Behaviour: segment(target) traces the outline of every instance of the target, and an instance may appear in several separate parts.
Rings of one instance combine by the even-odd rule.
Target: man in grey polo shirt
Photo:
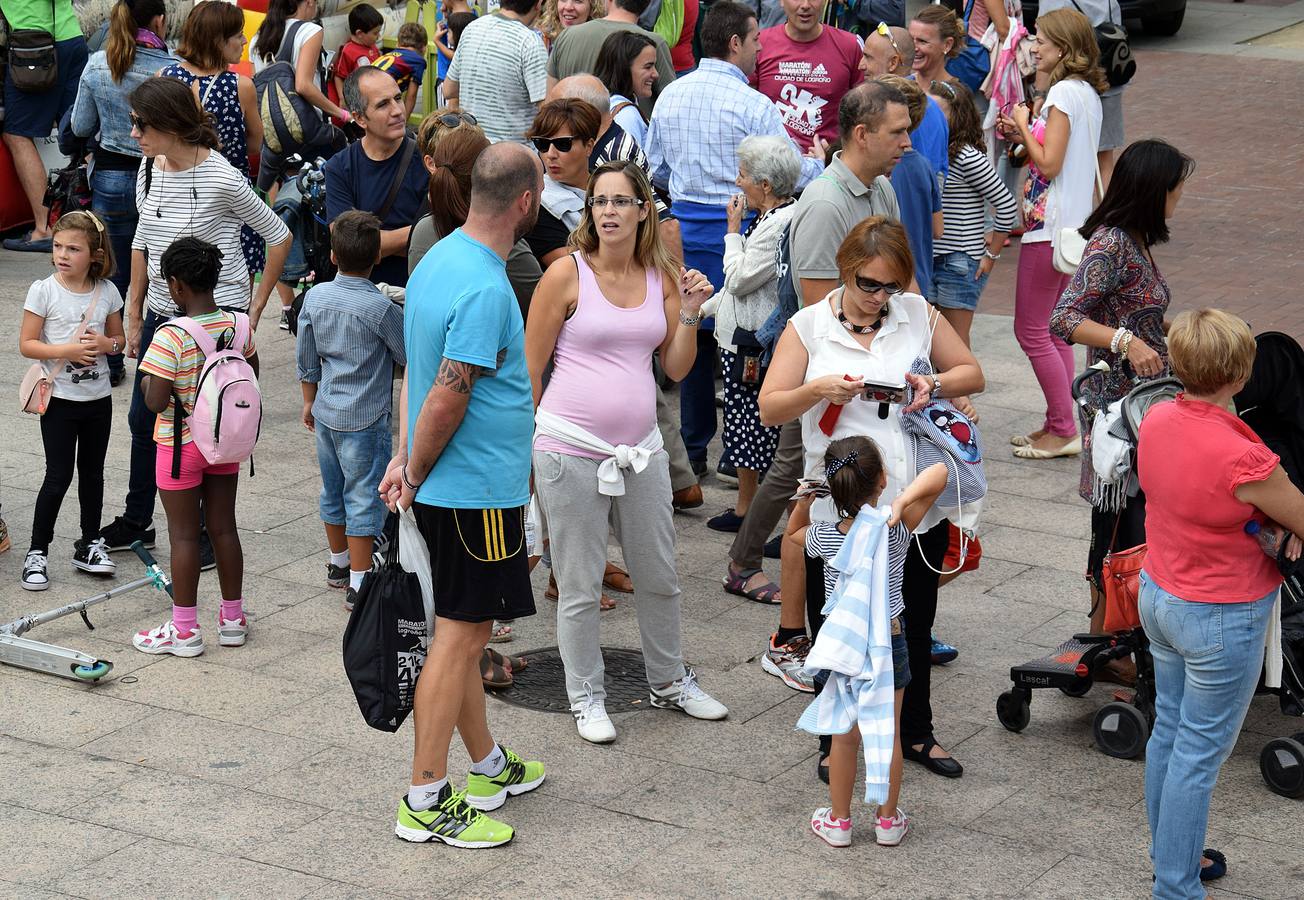
[[[818,302],[838,285],[837,251],[845,236],[862,220],[875,214],[899,220],[898,201],[888,178],[893,167],[908,147],[910,119],[904,95],[895,88],[870,80],[845,94],[839,107],[839,130],[843,147],[823,173],[805,188],[796,207],[790,227],[791,278],[805,306]],[[730,551],[729,575],[733,578],[745,577],[745,591],[763,591],[769,583],[761,570],[764,543],[778,523],[802,476],[804,464],[800,421],[783,425],[775,458],[748,511]],[[813,679],[801,670],[810,644],[805,625],[804,559],[783,560],[781,624],[762,660],[764,669],[798,690],[813,691]]]

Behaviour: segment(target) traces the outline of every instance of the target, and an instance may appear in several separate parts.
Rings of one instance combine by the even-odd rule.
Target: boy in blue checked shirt
[[[337,217],[331,227],[332,259],[339,269],[336,279],[314,286],[307,294],[298,318],[297,369],[304,399],[303,422],[316,436],[322,483],[320,509],[330,549],[326,580],[330,587],[347,588],[345,608],[351,610],[363,577],[370,568],[374,541],[383,529],[385,509],[377,491],[392,453],[390,424],[394,367],[406,365],[402,310],[367,280],[380,255],[380,221],[373,214],[352,209]]]

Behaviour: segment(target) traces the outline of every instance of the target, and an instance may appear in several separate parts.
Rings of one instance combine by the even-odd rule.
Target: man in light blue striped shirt
[[[326,581],[330,587],[347,588],[345,606],[349,609],[371,561],[373,541],[381,532],[386,511],[377,491],[392,453],[390,427],[394,366],[406,364],[403,311],[369,280],[370,271],[380,257],[381,221],[370,213],[350,209],[336,218],[331,226],[332,254],[340,270],[335,280],[314,286],[307,294],[297,320],[297,370],[304,398],[303,423],[315,433],[322,481],[320,511],[330,547]]]
[[[734,0],[718,0],[704,16],[701,33],[703,57],[697,69],[667,85],[658,98],[651,118],[645,150],[656,182],[663,190],[668,182],[674,216],[679,219],[686,266],[702,271],[717,289],[723,285],[723,245],[727,224],[726,205],[737,192],[737,147],[744,138],[755,135],[775,135],[791,140],[774,103],[748,85],[760,49],[756,10]],[[716,431],[714,376],[716,353],[711,319],[701,323],[695,367],[681,383],[681,429],[690,459],[699,476],[705,473],[706,450]],[[817,139],[803,162],[798,189],[823,172],[825,146]]]

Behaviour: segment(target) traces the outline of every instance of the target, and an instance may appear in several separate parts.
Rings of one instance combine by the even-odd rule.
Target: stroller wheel
[[[1144,714],[1131,704],[1116,701],[1107,704],[1098,711],[1093,722],[1093,733],[1097,747],[1105,754],[1119,759],[1133,759],[1143,754],[1150,731],[1149,723]]]
[[[1006,691],[998,697],[996,707],[998,721],[1008,730],[1017,733],[1022,731],[1030,722],[1030,705],[1026,698],[1020,697],[1015,691]]]
[[[1084,696],[1089,692],[1093,684],[1092,679],[1080,677],[1066,685],[1060,685],[1059,690],[1067,696],[1076,698]]]
[[[1266,744],[1260,755],[1260,766],[1262,777],[1267,785],[1273,792],[1285,797],[1292,798],[1304,797],[1304,744],[1298,739],[1302,736],[1297,734],[1295,738],[1281,738],[1275,739]]]

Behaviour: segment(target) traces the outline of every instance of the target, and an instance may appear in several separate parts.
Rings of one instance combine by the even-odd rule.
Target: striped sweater
[[[1018,207],[1014,198],[997,175],[992,164],[985,154],[971,146],[965,146],[952,162],[943,188],[942,197],[945,230],[942,237],[935,240],[933,251],[935,256],[961,251],[978,260],[982,257],[985,244],[987,206],[995,206],[994,230],[1008,232],[1017,220]]]

